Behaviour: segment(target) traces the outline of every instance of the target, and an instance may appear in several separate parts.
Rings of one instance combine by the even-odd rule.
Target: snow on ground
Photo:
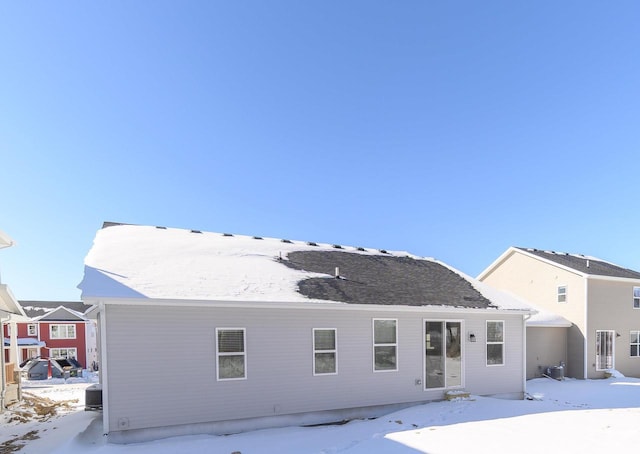
[[[319,453],[325,454],[343,452],[349,454],[380,453],[512,453],[537,453],[550,451],[563,453],[594,452],[627,452],[637,445],[637,422],[640,418],[640,379],[622,377],[617,374],[612,378],[600,380],[565,380],[537,379],[527,382],[528,400],[516,401],[473,396],[467,399],[429,403],[400,411],[373,420],[355,420],[343,425],[271,429],[226,436],[188,436],[128,445],[107,444],[101,432],[101,412],[83,411],[84,390],[90,383],[69,380],[66,384],[60,381],[25,382],[24,389],[27,393],[57,401],[78,400],[45,421],[7,422],[12,411],[0,415],[0,454],[17,452],[11,449],[23,446],[17,453],[32,454],[81,452],[85,454],[162,454],[192,452],[233,453],[249,454],[278,452],[282,454]]]

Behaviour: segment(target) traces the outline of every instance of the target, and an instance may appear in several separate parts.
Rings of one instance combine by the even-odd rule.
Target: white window
[[[217,380],[237,380],[246,378],[246,362],[245,339],[245,328],[216,328],[217,350]]]
[[[50,351],[50,357],[53,358],[77,358],[77,349],[75,348],[51,348]]]
[[[55,325],[51,324],[50,327],[50,339],[75,339],[76,335],[75,324],[63,324]]]
[[[397,353],[397,319],[373,319],[373,343],[374,365],[374,371],[394,371],[398,370]]]
[[[557,291],[557,302],[560,303],[565,303],[567,300],[567,286],[558,286]]]
[[[504,321],[486,321],[486,363],[488,366],[499,365],[504,365]]]
[[[640,309],[640,287],[633,287],[633,308],[638,309]]]
[[[37,336],[37,325],[35,324],[28,324],[28,336]]]
[[[640,357],[640,331],[630,331],[630,356],[633,357]]]
[[[332,328],[313,328],[313,344],[314,348],[313,365],[314,375],[337,374],[337,330]]]

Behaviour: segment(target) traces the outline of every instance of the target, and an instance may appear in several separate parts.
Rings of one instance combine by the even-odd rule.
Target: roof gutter
[[[515,309],[491,307],[483,308],[445,306],[441,305],[426,305],[420,306],[398,305],[363,304],[312,300],[297,302],[267,301],[204,300],[152,298],[140,298],[86,297],[82,299],[88,304],[97,305],[120,305],[197,307],[222,307],[262,309],[342,310],[353,311],[407,312],[442,313],[449,313],[456,314],[463,313],[486,314],[535,314],[536,310],[529,308],[519,308]],[[87,312],[94,312],[96,309],[91,309]]]

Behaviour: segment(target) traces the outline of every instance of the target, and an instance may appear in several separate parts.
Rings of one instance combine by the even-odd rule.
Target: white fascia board
[[[577,270],[573,268],[563,265],[551,260],[538,256],[527,251],[521,249],[513,248],[515,252],[517,252],[547,264],[564,270],[571,273],[579,276],[585,278],[589,276],[589,274],[584,273]]]
[[[13,295],[9,288],[6,284],[0,284],[0,312],[4,312],[12,315],[14,317],[12,319],[16,321],[26,321],[30,320],[26,315],[23,309]]]
[[[85,311],[84,315],[87,319],[92,320],[93,320],[97,319],[97,315],[100,311],[100,307],[99,304],[93,304],[90,308]]]
[[[539,322],[533,321],[528,320],[526,324],[527,328],[568,328],[572,326],[572,322],[556,321],[543,321]]]
[[[613,282],[620,282],[624,283],[635,284],[636,286],[640,286],[640,278],[629,278],[609,276],[597,275],[585,275],[585,278],[591,280],[601,280]]]
[[[318,301],[302,302],[275,302],[241,301],[196,300],[178,299],[153,299],[99,298],[95,301],[105,305],[146,306],[161,306],[227,308],[276,309],[324,310],[368,311],[391,312],[411,312],[465,314],[516,314],[523,315],[536,313],[535,309],[511,309],[487,308],[470,308],[432,305],[420,306],[396,305],[362,304]]]
[[[515,252],[519,250],[512,246],[511,246],[478,275],[476,279],[481,281],[485,278],[499,266],[503,262]]]
[[[33,319],[35,321],[45,321],[50,316],[61,310],[63,310],[73,316],[79,320],[69,320],[69,322],[81,321],[85,321],[88,319],[84,315],[78,312],[65,307],[61,305],[56,308],[48,312]]]

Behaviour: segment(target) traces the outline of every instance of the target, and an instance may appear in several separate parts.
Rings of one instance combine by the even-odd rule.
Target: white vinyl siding
[[[313,375],[333,375],[337,374],[337,330],[333,328],[313,328]]]
[[[217,380],[237,380],[246,378],[246,362],[245,339],[245,328],[216,328],[216,339],[217,349],[216,353],[217,359]]]
[[[76,330],[74,324],[51,324],[50,327],[50,339],[76,339]]]
[[[491,366],[504,365],[504,321],[490,320],[486,322],[486,362],[487,366]]]
[[[374,371],[398,371],[397,350],[398,344],[397,319],[373,319],[373,339]]]
[[[133,300],[131,304],[106,304],[106,312],[102,317],[107,335],[100,346],[110,354],[103,368],[103,378],[107,376],[109,411],[106,415],[109,431],[121,431],[119,420],[127,418],[130,429],[234,420],[267,416],[415,403],[444,399],[442,390],[425,390],[421,382],[424,372],[424,318],[446,320],[448,315],[422,309],[393,311],[345,307],[316,309],[209,307],[190,306],[182,300],[172,306],[155,305],[152,311]],[[521,398],[523,390],[522,315],[504,314],[505,321],[505,367],[486,367],[484,333],[488,313],[484,312],[460,315],[464,322],[464,333],[475,332],[479,341],[474,343],[465,342],[464,389],[475,395],[516,394]],[[216,327],[242,327],[246,329],[245,344],[247,371],[245,380],[216,380]],[[372,319],[397,319],[397,354],[402,363],[397,372],[372,372]],[[338,356],[337,375],[312,375],[313,328],[336,328]],[[193,373],[186,377],[186,371],[178,367],[186,356],[199,359]],[[158,357],[178,366],[159,372]]]

